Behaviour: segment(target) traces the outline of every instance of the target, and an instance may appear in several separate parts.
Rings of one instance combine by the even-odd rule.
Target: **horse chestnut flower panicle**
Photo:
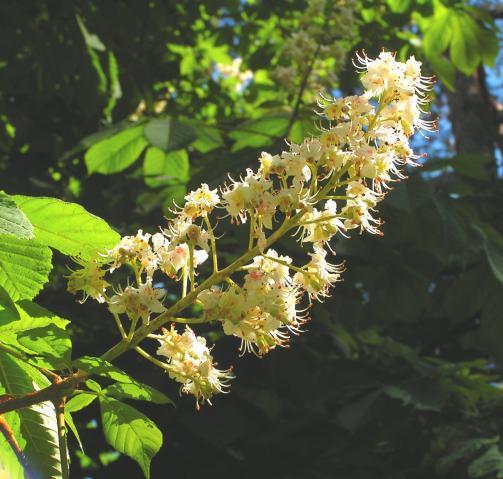
[[[358,67],[362,72],[363,94],[336,99],[324,95],[319,98],[317,112],[321,121],[319,136],[291,144],[280,154],[261,153],[258,170],[247,169],[244,175],[219,189],[212,189],[206,184],[185,196],[185,204],[173,212],[175,216],[162,231],[151,236],[140,231],[134,236],[126,236],[100,260],[78,261],[82,268],[70,274],[68,289],[107,304],[114,316],[124,341],[135,338],[133,347],[144,357],[166,370],[170,377],[181,384],[181,392],[195,395],[197,403],[210,401],[215,394],[227,391],[232,373],[217,368],[205,340],[186,325],[183,333],[176,332],[175,323],[195,324],[217,322],[225,334],[239,338],[241,353],[251,352],[261,357],[278,346],[288,346],[291,334],[299,334],[307,318],[307,310],[313,300],[321,301],[341,277],[343,264],[332,264],[326,257],[334,251],[333,238],[340,234],[348,237],[351,230],[381,235],[377,208],[392,183],[405,179],[404,167],[417,165],[418,156],[410,148],[409,139],[416,129],[433,130],[434,123],[423,119],[423,106],[429,101],[426,95],[433,81],[421,74],[421,64],[412,57],[404,63],[397,61],[392,53],[382,52],[375,60],[364,54],[357,56]],[[227,217],[234,226],[249,228],[248,249],[236,260],[219,270],[215,214],[217,208],[226,211],[217,218]],[[296,266],[291,258],[270,248],[285,234],[297,235],[301,246],[313,245],[304,266]],[[164,304],[164,290],[154,286],[157,280],[162,283],[181,282],[180,300],[168,308]],[[104,277],[126,264],[134,277],[123,287]],[[137,345],[144,339],[154,339],[160,342],[157,353],[167,359],[164,363],[152,357]],[[197,302],[202,306],[202,314],[194,319],[182,315]],[[213,272],[206,276],[198,268],[212,254]],[[124,314],[130,319],[131,330],[126,334],[120,318]],[[167,323],[173,323],[170,330],[162,329],[162,334],[151,334]],[[113,294],[107,294],[110,284],[114,284]],[[144,324],[136,330],[136,322],[141,319]]]

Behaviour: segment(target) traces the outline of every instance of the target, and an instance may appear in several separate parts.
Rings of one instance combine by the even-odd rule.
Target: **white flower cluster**
[[[320,97],[318,113],[323,125],[319,137],[306,139],[302,144],[290,144],[287,150],[274,155],[265,152],[259,157],[260,166],[222,188],[220,195],[205,184],[185,197],[185,204],[162,232],[151,235],[139,231],[136,236],[126,236],[99,261],[80,262],[82,268],[70,274],[68,289],[107,304],[117,321],[122,335],[126,339],[119,316],[125,314],[131,321],[130,337],[135,331],[136,322],[141,320],[147,333],[141,337],[157,338],[162,343],[157,353],[168,358],[164,366],[171,377],[182,384],[182,391],[204,401],[226,388],[231,373],[216,368],[204,339],[195,335],[188,326],[181,336],[173,327],[159,336],[147,335],[152,313],[160,315],[155,327],[168,322],[198,323],[215,321],[220,323],[224,333],[241,339],[241,353],[252,352],[261,356],[277,346],[287,346],[291,333],[298,334],[307,318],[306,310],[312,300],[322,300],[340,277],[344,267],[327,262],[327,255],[334,252],[333,238],[355,229],[381,235],[376,208],[392,182],[405,178],[402,170],[405,165],[415,165],[417,159],[409,145],[409,138],[417,128],[432,129],[433,124],[422,119],[421,105],[427,103],[425,92],[431,88],[431,79],[421,76],[420,63],[413,58],[404,63],[398,62],[392,54],[384,52],[373,60],[364,55],[358,57],[364,89],[364,94],[339,99]],[[217,239],[212,226],[211,216],[215,208],[224,209],[233,224],[247,223],[249,227],[248,248],[240,258],[223,270],[218,269]],[[290,257],[279,254],[270,246],[288,232],[297,233],[301,245],[312,244],[306,265],[296,267]],[[182,283],[182,303],[166,309],[162,302],[164,291],[153,287],[156,274]],[[127,264],[134,272],[134,283],[115,288],[113,296],[106,294],[109,287],[104,275]],[[208,258],[210,253],[213,260],[213,274],[200,281],[195,269]],[[196,302],[202,305],[202,318],[174,318]]]
[[[242,287],[235,285],[224,291],[218,288],[207,289],[199,295],[199,299],[203,306],[205,317],[208,321],[215,320],[221,321],[225,334],[236,336],[241,339],[241,352],[254,352],[262,356],[277,345],[284,346],[288,339],[288,332],[298,333],[305,319],[304,315],[298,311],[297,306],[301,292],[290,276],[289,267],[292,261],[288,256],[278,256],[277,252],[271,249],[266,255],[256,256],[251,264],[245,267],[247,271]]]
[[[162,335],[157,336],[160,345],[156,353],[167,358],[166,368],[170,378],[182,384],[180,392],[195,395],[198,408],[200,399],[211,404],[211,399],[214,394],[225,392],[232,375],[230,370],[223,370],[217,369],[209,349],[204,338],[196,335],[190,327],[186,325],[184,333],[180,335],[172,325],[171,330],[162,329]]]

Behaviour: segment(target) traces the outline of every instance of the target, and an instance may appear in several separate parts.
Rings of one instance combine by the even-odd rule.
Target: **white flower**
[[[219,203],[220,199],[216,189],[210,190],[207,184],[203,183],[201,187],[185,196],[186,202],[183,209],[183,214],[192,219],[202,216],[208,215]]]
[[[111,273],[117,268],[124,264],[131,264],[135,262],[139,262],[141,268],[147,270],[150,274],[155,268],[155,256],[150,246],[149,241],[152,235],[148,234],[143,234],[143,230],[139,230],[136,236],[124,236],[121,240],[113,249],[108,251],[108,255],[113,261],[110,271]]]
[[[238,217],[244,223],[247,217],[247,212],[253,209],[260,215],[265,226],[269,228],[272,226],[272,218],[276,207],[274,197],[269,190],[272,188],[273,182],[264,178],[260,174],[256,174],[248,168],[246,177],[239,182],[233,181],[230,187],[227,187],[222,194],[225,208],[233,220],[237,221]]]
[[[196,335],[190,327],[186,326],[183,334],[179,334],[172,325],[171,330],[162,329],[163,334],[157,337],[160,343],[157,354],[167,358],[167,369],[170,377],[182,384],[181,391],[195,396],[197,407],[199,407],[199,400],[206,401],[211,404],[211,399],[214,394],[226,392],[229,382],[233,377],[230,370],[220,370],[216,368],[209,349],[204,338]]]
[[[289,282],[290,278],[288,265],[292,263],[292,259],[287,256],[281,256],[273,249],[269,249],[263,257],[263,255],[254,257],[253,263],[245,267],[248,271],[248,273],[245,278],[246,281],[256,281],[257,278],[266,278],[274,283],[272,284]]]
[[[343,270],[342,265],[333,265],[327,262],[325,258],[327,253],[320,244],[314,244],[312,253],[309,253],[312,259],[304,268],[305,272],[297,272],[293,278],[294,283],[298,285],[307,292],[312,299],[321,300],[321,297],[328,296],[329,290],[340,277]]]
[[[176,278],[178,271],[185,267],[188,267],[190,258],[190,249],[188,243],[183,243],[175,246],[170,245],[167,249],[162,248],[157,251],[159,259],[159,269],[172,278]],[[193,267],[195,268],[204,262],[208,257],[208,253],[204,250],[194,249],[193,256]]]
[[[137,288],[128,285],[123,291],[119,289],[113,297],[108,301],[109,310],[115,314],[126,314],[131,321],[141,318],[147,324],[151,313],[161,313],[165,311],[165,308],[160,301],[163,297],[165,293],[163,289],[153,288],[151,281],[142,284]]]
[[[102,304],[105,300],[105,293],[109,283],[104,280],[105,270],[101,269],[101,265],[94,258],[88,261],[85,261],[74,257],[74,261],[78,263],[82,268],[72,272],[68,277],[68,284],[67,289],[71,294],[75,294],[79,291],[83,291],[83,299],[79,302],[83,303],[89,296]]]
[[[314,242],[316,243],[329,241],[340,229],[344,229],[344,225],[337,212],[337,207],[336,202],[332,200],[328,200],[325,204],[325,209],[320,212],[315,207],[312,211],[305,214],[302,220],[301,226],[303,231],[301,238],[302,242]]]
[[[395,61],[394,55],[389,52],[381,52],[379,56],[374,61],[364,54],[361,56],[357,54],[357,58],[360,63],[360,67],[366,70],[361,79],[364,88],[370,95],[380,97],[385,91],[395,87],[404,73],[404,64]]]

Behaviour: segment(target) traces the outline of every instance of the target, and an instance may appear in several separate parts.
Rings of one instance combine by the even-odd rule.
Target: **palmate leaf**
[[[25,299],[31,299],[36,296],[48,279],[48,275],[52,268],[52,254],[50,248],[34,240],[21,239],[8,235],[0,235],[0,285],[6,291],[10,298],[14,301]]]
[[[18,207],[12,198],[1,190],[0,192],[0,234],[9,234],[21,238],[30,239],[34,237],[33,231],[33,227],[26,216]]]
[[[150,464],[153,457],[159,450],[162,444],[162,433],[152,421],[133,407],[114,399],[100,396],[100,403],[103,428],[105,437],[108,443],[118,451],[134,459],[140,466],[146,478],[150,478]]]
[[[66,202],[55,198],[43,197],[31,197],[18,195],[13,197],[17,204],[27,216],[34,226],[35,236],[38,241],[58,250],[64,254],[81,257],[87,259],[96,254],[112,247],[119,241],[120,237],[104,220],[90,213],[78,204]]]
[[[19,419],[19,424],[16,423],[15,416],[8,417],[17,441],[26,458],[31,474],[30,478],[37,479],[58,479],[62,478],[58,439],[56,416],[54,407],[50,401],[27,408],[21,409],[15,412]],[[0,351],[0,390],[5,394],[21,395],[50,385],[49,381],[36,369]],[[0,443],[0,465],[5,469],[10,467],[12,479],[24,479],[23,469],[13,465],[12,458],[6,451],[5,444]]]

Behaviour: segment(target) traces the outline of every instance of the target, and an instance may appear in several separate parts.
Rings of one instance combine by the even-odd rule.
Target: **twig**
[[[69,466],[67,444],[67,439],[65,421],[64,409],[65,407],[66,397],[62,396],[59,401],[54,403],[56,411],[57,422],[58,430],[58,443],[59,447],[61,464],[62,472],[62,479],[69,479]]]

